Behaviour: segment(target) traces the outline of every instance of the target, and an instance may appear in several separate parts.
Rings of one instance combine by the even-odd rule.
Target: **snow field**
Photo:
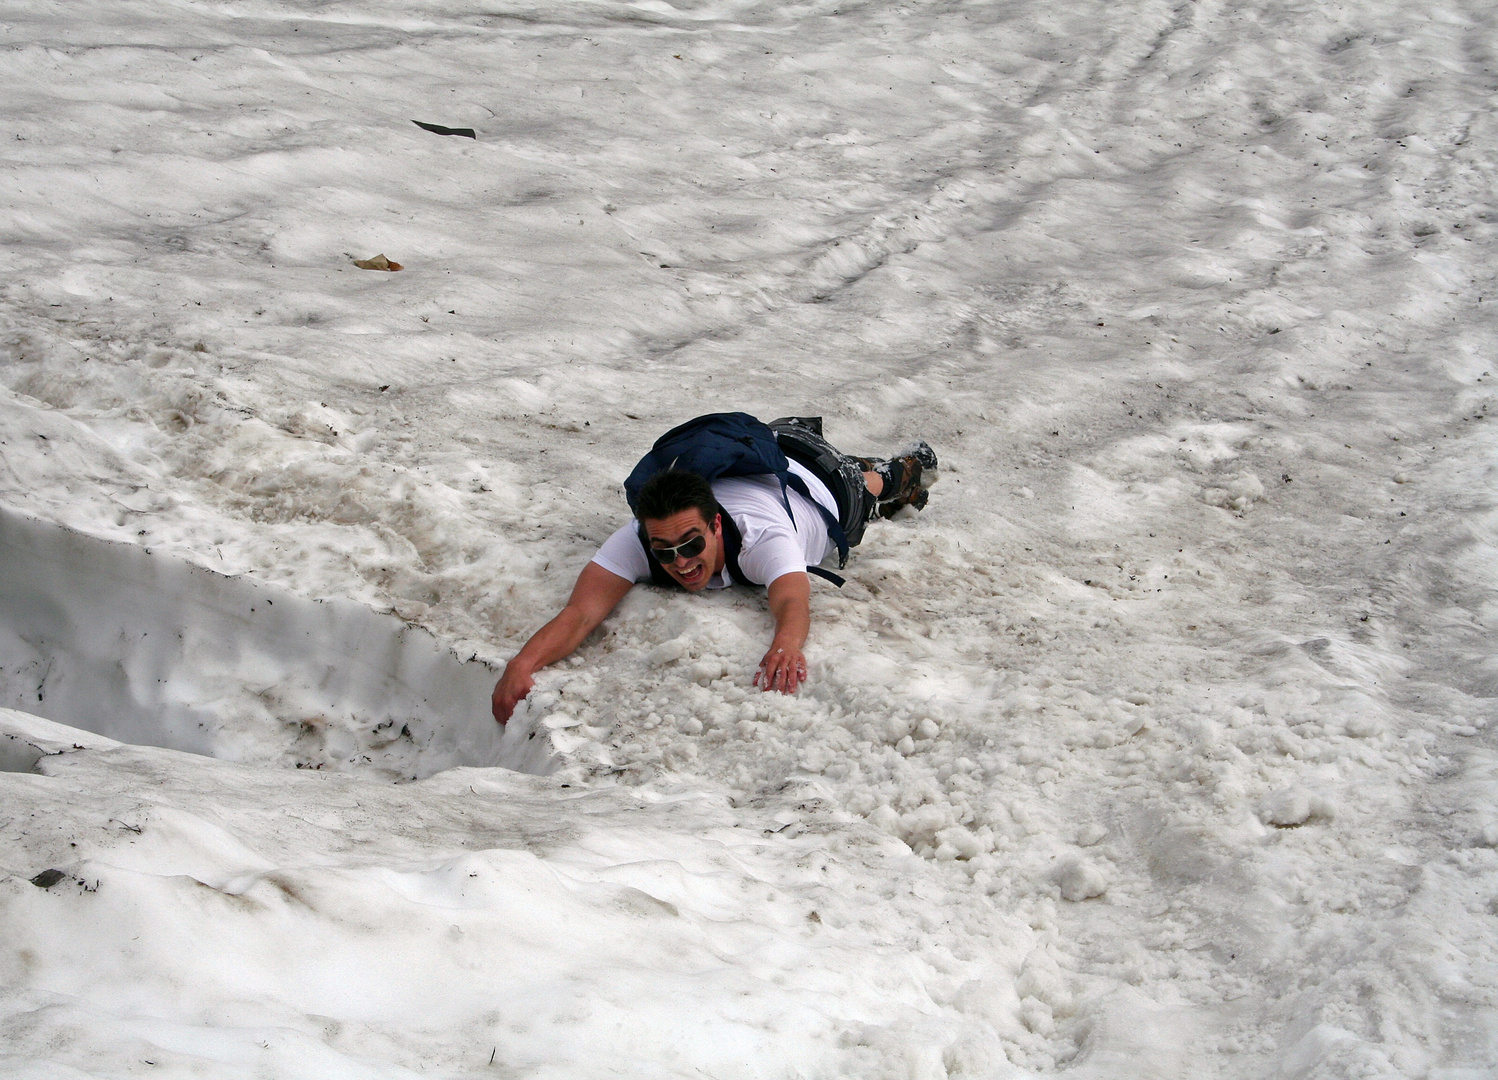
[[[845,450],[876,453],[922,434],[944,460],[928,512],[871,529],[843,593],[816,586],[810,688],[790,700],[748,686],[769,627],[761,600],[634,593],[576,660],[549,672],[496,751],[550,778],[461,769],[425,744],[399,750],[420,782],[395,788],[355,751],[288,745],[302,701],[245,714],[234,757],[351,767],[336,777],[109,746],[42,759],[6,777],[8,950],[7,1069],[114,1075],[170,1048],[179,1074],[396,1075],[395,1069],[522,1075],[986,1076],[1471,1077],[1493,1069],[1494,897],[1492,378],[1493,15],[1484,6],[1131,4],[465,6],[127,4],[9,11],[8,86],[0,494],[10,511],[336,605],[351,600],[433,632],[445,653],[499,663],[564,600],[576,572],[624,511],[615,485],[658,432],[701,410],[821,414]],[[294,670],[339,671],[353,630],[332,629]],[[508,925],[526,889],[557,907],[556,919]],[[223,938],[232,964],[197,964],[178,943]],[[132,818],[162,777],[181,789],[173,810]],[[293,799],[333,811],[309,833],[280,815]],[[483,699],[442,709],[453,731],[479,731]],[[150,618],[220,626],[177,596]],[[161,911],[180,912],[144,947],[123,932]],[[382,252],[407,266],[398,275],[356,271],[349,260]],[[411,118],[477,128],[473,142],[424,134]],[[68,598],[83,618],[124,623],[119,607]],[[563,832],[589,812],[582,839],[536,840],[527,821]],[[218,800],[249,787],[232,822]],[[316,897],[305,913],[275,881]],[[71,883],[29,884],[53,866]]]

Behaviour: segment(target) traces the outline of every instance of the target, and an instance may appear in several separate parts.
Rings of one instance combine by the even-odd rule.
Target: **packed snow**
[[[27,1077],[1019,1078],[1490,1078],[1498,1074],[1497,515],[1491,410],[1498,352],[1498,12],[1489,4],[963,0],[945,2],[153,0],[11,3],[1,6],[0,252],[0,1076]],[[488,717],[488,691],[504,662],[564,601],[578,572],[627,512],[620,482],[658,434],[691,415],[721,410],[822,416],[834,444],[877,455],[923,436],[943,461],[928,509],[871,526],[840,590],[814,583],[809,686],[792,698],[750,684],[771,625],[762,594],[677,595],[638,587],[573,658],[549,670],[503,732]]]

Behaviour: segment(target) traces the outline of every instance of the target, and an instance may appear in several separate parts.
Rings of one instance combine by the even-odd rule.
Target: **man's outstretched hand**
[[[766,691],[774,690],[789,694],[795,693],[800,685],[807,681],[807,669],[804,655],[800,650],[772,646],[771,650],[765,655],[754,677],[754,684]]]
[[[534,680],[530,672],[518,667],[513,663],[507,665],[493,692],[491,702],[493,716],[500,725],[505,726],[520,701],[524,699],[534,686]]]
[[[804,572],[785,573],[772,581],[768,588],[769,607],[775,621],[776,631],[769,650],[765,655],[754,678],[754,684],[765,690],[793,694],[807,678],[806,660],[801,650],[807,639],[810,623],[810,591],[809,576]]]

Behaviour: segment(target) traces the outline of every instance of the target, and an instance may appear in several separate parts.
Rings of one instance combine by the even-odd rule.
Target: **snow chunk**
[[[993,844],[991,836],[979,836],[959,824],[936,832],[935,838],[938,842],[937,857],[942,858],[944,849],[952,851],[951,858],[966,860],[975,858],[992,850]]]
[[[1055,1032],[1055,1021],[1051,1007],[1037,998],[1027,997],[1021,1001],[1020,1013],[1021,1019],[1027,1029],[1043,1037],[1048,1037]]]
[[[1313,818],[1330,819],[1333,815],[1331,805],[1324,799],[1297,786],[1280,789],[1266,796],[1259,804],[1258,813],[1261,821],[1268,825],[1283,828],[1297,827],[1306,823]]]
[[[725,673],[725,665],[719,660],[701,660],[692,664],[689,672],[691,680],[701,685],[706,685],[717,679],[722,678]]]
[[[1055,872],[1053,879],[1060,888],[1062,897],[1067,901],[1078,902],[1103,895],[1106,890],[1108,882],[1104,874],[1096,865],[1079,858],[1072,858],[1063,863]]]
[[[1349,716],[1344,723],[1344,731],[1347,736],[1358,738],[1367,738],[1380,734],[1383,729],[1383,724],[1377,716],[1366,712],[1360,712]]]
[[[1094,846],[1107,836],[1107,828],[1095,822],[1084,825],[1079,829],[1076,840],[1078,846],[1087,847]]]
[[[1075,1010],[1075,1003],[1059,964],[1047,948],[1036,948],[1026,957],[1015,985],[1015,991],[1022,999],[1042,1001],[1048,1008],[1048,1012],[1064,1017],[1072,1015]]]
[[[1222,487],[1208,487],[1203,490],[1202,498],[1205,503],[1243,514],[1252,503],[1264,499],[1265,489],[1259,478],[1251,471],[1243,471]]]
[[[873,826],[890,835],[898,835],[900,823],[900,814],[887,804],[878,807],[868,815],[867,819]]]
[[[689,645],[685,637],[678,637],[662,643],[651,650],[647,656],[648,663],[653,667],[660,667],[678,661],[688,654]]]

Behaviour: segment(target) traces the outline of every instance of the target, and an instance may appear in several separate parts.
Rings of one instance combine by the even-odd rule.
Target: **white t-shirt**
[[[740,530],[743,544],[739,556],[740,569],[751,582],[767,586],[780,576],[818,565],[837,548],[829,536],[825,518],[813,504],[794,489],[786,489],[792,513],[787,515],[777,476],[767,475],[725,478],[710,483],[716,498]],[[632,521],[608,537],[592,561],[607,570],[634,583],[651,579],[649,558],[639,540],[637,523]],[[789,470],[803,479],[816,501],[838,517],[836,501],[823,483],[797,462],[791,461]],[[723,588],[731,584],[726,567],[708,582],[707,588]]]

